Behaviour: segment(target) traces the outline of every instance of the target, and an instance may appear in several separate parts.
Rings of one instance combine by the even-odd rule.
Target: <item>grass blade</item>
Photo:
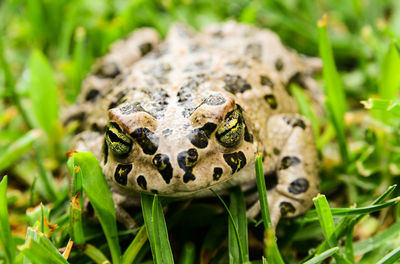
[[[196,255],[195,246],[192,242],[187,242],[189,243],[185,243],[182,254],[180,259],[179,264],[194,264],[196,259]]]
[[[7,188],[8,177],[4,176],[0,183],[0,243],[4,252],[5,256],[5,263],[13,263],[15,256],[16,249],[12,235],[9,223],[7,204],[7,198],[6,194]]]
[[[229,253],[231,263],[236,263],[241,260],[242,263],[249,261],[248,237],[247,228],[246,206],[245,205],[244,195],[239,186],[237,186],[230,189],[230,206],[229,208],[233,218],[233,221],[229,221],[228,229]],[[237,228],[239,239],[236,238],[236,232],[235,232],[233,223],[234,222]],[[240,242],[240,245],[237,243]],[[242,255],[238,254],[242,253]]]
[[[325,196],[319,194],[317,197],[313,198],[314,205],[315,205],[319,220],[322,230],[322,232],[326,240],[328,245],[332,248],[336,245],[336,241],[334,241],[334,235],[335,227],[332,216],[331,210]],[[333,254],[337,263],[352,263],[347,260],[338,252],[337,252]]]
[[[37,143],[39,142],[36,142],[32,145],[34,145],[36,163],[38,167],[39,171],[39,179],[43,185],[44,187],[46,198],[51,199],[51,201],[56,201],[58,197],[58,192],[56,189],[56,185],[54,179],[51,174],[47,171],[44,164],[43,155],[43,151],[42,147]]]
[[[400,222],[397,222],[385,230],[380,233],[376,235],[361,241],[354,243],[354,254],[357,255],[361,255],[371,251],[383,245],[388,241],[398,236],[400,232]]]
[[[336,247],[329,249],[314,257],[306,262],[302,263],[305,264],[317,264],[322,262],[322,261],[336,253],[339,249],[339,247]]]
[[[82,219],[82,210],[83,198],[82,191],[83,193],[82,184],[82,175],[79,171],[79,167],[75,167],[72,172],[71,189],[72,197],[69,209],[70,235],[77,245],[81,245],[85,243],[85,238],[83,230]],[[69,166],[74,167],[70,163]],[[70,161],[73,162],[72,158]]]
[[[366,109],[377,110],[382,110],[387,112],[392,113],[398,116],[400,116],[400,103],[398,102],[393,102],[392,100],[380,99],[376,99],[370,98],[366,101],[361,101],[361,102],[364,106]]]
[[[1,66],[0,68],[2,69],[4,73],[5,83],[7,94],[7,95],[11,97],[14,103],[18,109],[22,117],[28,126],[29,128],[33,128],[32,122],[29,118],[28,114],[22,106],[20,99],[15,89],[15,83],[8,63],[5,57],[4,51],[3,40],[3,36],[0,36],[0,62]]]
[[[345,243],[345,253],[346,259],[350,261],[351,263],[355,263],[354,260],[354,248],[353,244],[354,232],[354,225],[356,224],[351,223],[347,228]]]
[[[133,263],[133,262],[140,251],[147,240],[147,237],[146,228],[144,224],[140,229],[131,243],[124,253],[122,257],[122,259],[121,264],[128,264]]]
[[[58,118],[58,105],[57,86],[52,67],[45,56],[38,50],[34,50],[31,55],[29,62],[30,78],[29,89],[30,97],[32,101],[32,109],[37,123],[47,134],[49,138],[53,140],[58,138],[58,133],[56,133]]]
[[[74,101],[79,93],[81,86],[82,80],[88,71],[88,67],[86,65],[88,58],[86,58],[87,53],[85,49],[86,31],[83,27],[78,27],[75,32],[74,41],[74,48],[71,72],[71,77],[70,75],[71,80],[69,89],[67,91],[67,98],[72,102]]]
[[[141,194],[141,199],[143,215],[147,233],[149,240],[153,257],[153,261],[157,264],[165,264],[174,263],[172,252],[169,242],[168,237],[168,233],[166,224],[162,208],[157,195],[154,196],[145,194]]]
[[[334,208],[330,209],[331,215],[336,216],[346,216],[363,215],[368,214],[379,211],[387,207],[389,207],[398,204],[400,201],[400,196],[399,196],[384,202],[386,203],[374,204],[369,206],[357,208]],[[306,215],[306,217],[312,219],[312,218],[316,218],[318,215],[318,211],[316,210],[310,210]]]
[[[27,238],[27,242],[21,247],[21,253],[33,263],[45,263],[64,264],[68,264],[68,262],[58,251],[58,250],[44,234],[34,229],[29,227],[31,234],[33,231],[34,235]]]
[[[94,246],[90,244],[87,244],[85,247],[84,253],[96,263],[99,264],[111,264],[111,263],[104,255],[99,249]]]
[[[339,144],[339,148],[342,160],[347,164],[348,160],[348,153],[345,134],[344,115],[346,111],[345,94],[339,75],[336,68],[332,51],[327,32],[326,21],[326,15],[318,23],[319,52],[323,62],[323,75],[325,83],[325,91],[327,95],[327,100],[326,102],[332,124],[334,125]]]
[[[74,153],[68,162],[68,168],[72,176],[75,170],[78,170],[76,174],[81,174],[83,191],[87,196],[92,205],[101,225],[107,240],[111,254],[113,264],[120,263],[120,257],[121,253],[119,245],[114,204],[112,198],[111,192],[105,179],[102,173],[101,168],[95,156],[89,152],[83,152],[79,153]]]
[[[15,164],[16,161],[31,148],[34,142],[39,138],[41,134],[39,130],[32,130],[30,131],[7,147],[0,155],[0,171],[4,170],[12,164]]]
[[[262,217],[266,234],[267,248],[266,257],[269,263],[278,263],[276,264],[284,263],[279,251],[276,241],[275,233],[274,228],[272,224],[268,206],[267,195],[264,174],[263,175],[262,159],[261,154],[257,154],[255,165],[256,169],[257,188],[260,202],[261,210]]]
[[[243,252],[241,239],[239,233],[237,225],[237,223],[232,215],[232,214],[223,199],[212,189],[210,189],[217,197],[220,200],[228,214],[229,218],[228,224],[229,223],[228,229],[229,235],[229,262],[232,263],[243,263],[244,261],[244,256]],[[233,233],[235,236],[235,238],[233,238]],[[235,241],[230,241],[232,240],[237,240]]]
[[[317,197],[313,198],[314,206],[315,204],[317,214],[321,225],[323,234],[325,238],[330,246],[333,246],[334,243],[331,241],[331,237],[334,232],[335,228],[335,227],[332,216],[331,210],[325,196],[323,195],[318,195]]]
[[[382,99],[387,99],[391,100],[395,97],[400,86],[400,74],[398,74],[400,71],[400,55],[395,41],[392,41],[387,52],[386,53],[383,59],[381,67],[381,77],[378,88],[379,88],[379,94]]]
[[[400,247],[397,248],[393,250],[382,258],[382,259],[377,262],[377,264],[391,264],[397,262],[400,258]]]
[[[70,209],[69,221],[70,219],[70,235],[73,239],[77,245],[83,245],[85,242],[85,238],[83,230],[82,219],[82,212],[80,200],[80,194],[75,195],[77,196],[73,196],[71,201],[69,211]]]
[[[317,141],[318,141],[319,133],[319,122],[317,118],[314,113],[309,101],[303,90],[298,84],[294,83],[292,83],[290,87],[291,92],[298,104],[300,112],[303,115],[310,121],[313,128],[315,139]]]
[[[336,227],[334,234],[331,237],[332,241],[336,244],[340,238],[344,236],[347,229],[351,225],[352,227],[360,221],[366,214],[360,214],[353,219],[349,216],[344,217],[339,223]],[[392,185],[382,194],[376,199],[373,201],[371,205],[375,205],[381,203],[381,202],[392,194],[396,187],[396,185]],[[321,253],[329,248],[327,241],[324,241],[318,248],[316,252],[316,254],[320,254]],[[353,245],[353,251],[355,250],[356,251],[355,245]],[[355,252],[354,255],[360,255]]]

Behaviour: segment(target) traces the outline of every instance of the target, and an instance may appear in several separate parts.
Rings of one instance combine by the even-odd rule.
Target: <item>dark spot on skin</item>
[[[185,174],[184,173],[183,180],[185,184],[191,180],[195,180],[196,178],[193,174],[192,172],[194,167],[197,163],[199,158],[197,150],[193,148],[190,149],[182,152],[178,154],[177,161],[180,168],[184,170]]]
[[[294,213],[296,210],[295,208],[291,203],[287,202],[281,202],[280,204],[280,208],[281,216],[284,217],[290,213]]]
[[[290,87],[292,83],[298,84],[301,88],[306,89],[307,89],[307,87],[303,80],[302,75],[300,72],[298,72],[296,73],[290,77],[286,85],[285,86],[286,91],[289,95],[293,95],[291,93]]]
[[[225,84],[224,89],[229,92],[234,94],[239,93],[243,93],[247,90],[249,90],[251,89],[251,85],[247,82],[247,80],[238,75],[233,75],[227,74],[226,76],[225,74],[224,80]]]
[[[220,30],[216,30],[218,31],[214,31],[212,34],[213,37],[218,38],[223,38],[224,37],[224,33]]]
[[[201,129],[205,132],[208,137],[210,137],[212,133],[213,133],[217,126],[216,124],[209,122],[205,124]]]
[[[268,94],[264,96],[264,100],[268,103],[271,109],[276,109],[278,105],[277,106],[277,102],[275,96],[271,94]]]
[[[140,187],[145,190],[147,190],[147,182],[144,176],[142,175],[141,175],[137,177],[137,182]]]
[[[196,179],[195,175],[191,172],[186,172],[183,177],[184,184],[185,183],[186,183],[190,181],[190,180],[194,181]]]
[[[245,125],[244,136],[244,140],[248,142],[253,143],[253,135],[249,133],[248,127],[249,126]]]
[[[210,123],[206,123],[203,127],[192,130],[189,135],[189,139],[193,145],[199,148],[203,148],[207,147],[208,143],[208,140],[215,129],[216,129],[217,125],[209,122]]]
[[[209,68],[210,68],[211,60],[212,59],[207,59],[209,60],[200,60],[193,63],[193,62],[188,63],[185,67],[183,71],[186,72],[198,72],[203,71]],[[199,48],[199,49],[193,50],[190,51],[192,52],[200,50],[200,48],[199,44],[191,47],[198,48]]]
[[[246,158],[243,152],[241,151],[237,152],[227,154],[223,154],[224,159],[229,166],[230,166],[232,170],[232,174],[236,173],[237,172],[243,168],[246,164]]]
[[[86,117],[86,112],[82,111],[83,112],[79,112],[72,115],[67,118],[64,122],[65,126],[66,125],[73,121],[77,121],[81,123],[83,123],[85,121]],[[77,132],[76,130],[75,132]]]
[[[114,177],[116,182],[120,184],[125,186],[127,183],[127,177],[129,173],[132,169],[132,164],[119,164],[116,169],[115,172]]]
[[[203,103],[209,105],[214,106],[224,104],[226,101],[224,97],[219,94],[215,94],[217,95],[211,95],[204,99]]]
[[[282,59],[280,58],[278,58],[275,62],[275,69],[278,71],[282,71],[284,67],[284,64]]]
[[[152,132],[149,129],[145,128],[139,128],[135,130],[130,134],[132,138],[134,138],[136,141],[140,146],[145,154],[152,155],[156,152],[158,148],[159,138]]]
[[[292,117],[294,118],[285,117],[284,119],[287,124],[293,127],[296,127],[297,126],[303,129],[303,131],[306,127],[306,126],[303,120],[300,118]]]
[[[95,70],[94,74],[102,78],[114,78],[120,74],[120,71],[116,63],[106,63],[101,65]]]
[[[257,61],[261,61],[260,60],[262,56],[262,46],[258,43],[251,43],[247,45],[245,49],[245,55],[246,55],[253,59]]]
[[[193,145],[199,148],[203,148],[207,147],[208,143],[208,138],[204,132],[200,128],[196,129],[195,129],[189,133],[189,139]]]
[[[162,134],[167,137],[168,136],[172,134],[173,130],[169,129],[166,129],[162,131]]]
[[[96,101],[97,98],[100,93],[97,89],[92,89],[86,94],[85,99],[85,101],[89,101],[93,102]]]
[[[199,43],[193,43],[195,44],[191,44],[189,47],[189,51],[192,53],[196,52],[202,49],[201,45],[197,44]]]
[[[170,160],[168,156],[164,154],[156,154],[153,159],[152,162],[153,164],[157,169],[163,178],[166,183],[169,184],[173,176],[173,169],[171,165]]]
[[[274,88],[274,85],[270,78],[264,75],[260,75],[260,81],[261,85],[265,86],[269,86],[270,88]]]
[[[144,108],[142,107],[140,103],[134,102],[132,103],[128,103],[130,104],[121,107],[120,110],[121,114],[126,115],[133,114],[131,113],[138,112],[145,112]]]
[[[270,172],[264,174],[266,186],[267,190],[273,189],[278,183],[278,176],[276,170],[274,170]]]
[[[303,178],[299,178],[292,182],[288,188],[288,190],[290,193],[297,194],[303,193],[307,191],[309,186],[309,182],[305,179]]]
[[[151,192],[154,194],[158,194],[159,193],[156,189],[152,189]]]
[[[250,68],[249,64],[248,63],[248,59],[247,61],[242,59],[232,59],[234,60],[229,60],[225,65],[229,67],[233,67],[241,69],[246,68]]]
[[[114,98],[115,98],[110,104],[108,108],[109,109],[110,109],[114,108],[120,104],[125,102],[127,100],[123,98],[125,97],[124,96],[128,93],[128,90],[124,90],[119,92],[118,93]]]
[[[194,167],[198,160],[198,153],[196,149],[192,148],[190,149],[182,152],[178,154],[178,163],[179,167],[183,169],[192,168]]]
[[[280,151],[278,148],[273,148],[273,151],[274,155],[280,155],[281,152]]]
[[[303,129],[303,131],[306,127],[304,121],[302,119],[298,119],[291,125],[294,127],[298,126],[299,127]]]
[[[299,158],[294,156],[286,156],[282,158],[281,163],[279,169],[280,170],[286,169],[292,166],[299,164],[301,162]]]
[[[215,167],[213,173],[213,179],[214,181],[218,181],[222,175],[223,173],[223,169],[219,167]]]
[[[100,133],[104,133],[104,127],[100,127],[97,123],[92,123],[90,127],[90,130]]]
[[[150,43],[144,43],[140,45],[139,48],[142,56],[143,56],[150,52],[153,48],[152,44]]]

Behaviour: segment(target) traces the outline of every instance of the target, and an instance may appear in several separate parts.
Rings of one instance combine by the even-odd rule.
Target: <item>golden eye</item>
[[[220,144],[225,147],[230,148],[237,146],[242,141],[244,128],[244,123],[242,113],[240,107],[227,114],[223,122],[217,130],[216,137]]]
[[[106,142],[108,147],[114,155],[115,155],[122,158],[127,156],[130,152],[132,148],[132,141],[127,135],[123,133],[121,129],[118,125],[114,123],[110,123],[106,130]]]

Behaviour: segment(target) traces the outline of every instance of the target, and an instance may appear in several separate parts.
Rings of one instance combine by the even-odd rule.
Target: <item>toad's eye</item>
[[[127,156],[131,150],[132,148],[132,141],[126,134],[122,132],[121,128],[116,124],[114,123],[110,123],[106,130],[106,141],[107,145],[113,154],[119,157],[123,158]]]
[[[244,129],[244,123],[242,113],[240,107],[227,114],[223,122],[217,130],[216,137],[220,144],[225,147],[228,148],[236,147],[242,140]]]

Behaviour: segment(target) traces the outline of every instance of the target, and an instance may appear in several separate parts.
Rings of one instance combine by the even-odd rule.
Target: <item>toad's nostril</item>
[[[183,177],[183,178],[184,183],[188,183],[191,179],[193,182],[196,178],[192,171],[193,171],[194,166],[197,164],[199,156],[197,150],[193,148],[190,149],[182,152],[178,154],[177,161],[179,166],[185,173]]]
[[[197,128],[191,131],[189,135],[189,139],[193,145],[199,148],[203,148],[207,147],[208,143],[208,140],[215,129],[216,129],[217,125],[213,123],[206,123],[203,127]]]
[[[186,173],[187,170],[192,170],[193,168],[196,164],[198,160],[198,153],[196,149],[192,148],[187,151],[184,151],[178,154],[177,160],[179,167],[183,169]]]

